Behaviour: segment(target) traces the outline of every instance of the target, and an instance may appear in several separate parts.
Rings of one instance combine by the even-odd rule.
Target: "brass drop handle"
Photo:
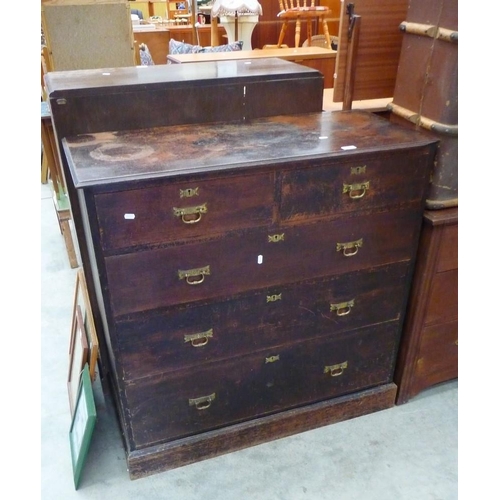
[[[352,184],[343,184],[343,193],[348,193],[351,199],[358,199],[363,198],[369,188],[369,181],[365,182]]]
[[[348,365],[348,361],[345,361],[345,362],[329,366],[325,366],[324,369],[324,374],[329,373],[331,377],[335,377],[339,376],[343,374]]]
[[[186,224],[194,224],[200,221],[202,217],[202,214],[207,213],[207,205],[205,202],[204,204],[192,207],[176,208],[175,206],[173,209],[174,215],[181,218],[182,222]]]
[[[203,410],[207,409],[211,406],[211,402],[215,399],[216,395],[217,394],[213,393],[210,395],[201,397],[188,400],[189,404],[189,406],[195,406],[196,409],[200,411]]]
[[[334,312],[336,311],[337,316],[344,316],[349,315],[354,305],[354,299],[349,301],[335,304],[330,304],[330,312]]]
[[[337,252],[342,250],[344,256],[349,257],[353,256],[357,254],[360,247],[362,247],[363,243],[363,239],[361,237],[361,239],[354,241],[342,243],[337,243],[336,248]]]
[[[184,336],[184,343],[190,342],[193,347],[200,347],[205,346],[208,342],[209,338],[213,338],[213,329],[209,329],[208,331],[187,335]]]
[[[205,267],[187,270],[178,270],[179,279],[185,279],[186,283],[190,285],[197,285],[203,283],[206,275],[210,275],[210,266],[205,266]]]

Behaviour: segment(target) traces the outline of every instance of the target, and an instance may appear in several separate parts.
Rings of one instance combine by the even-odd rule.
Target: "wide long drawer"
[[[351,330],[364,326],[398,319],[406,297],[408,264],[404,262],[316,281],[282,286],[236,297],[223,301],[194,306],[190,305],[174,306],[160,313],[117,323],[115,328],[120,362],[125,380],[131,380],[162,372],[166,372],[228,358],[319,336]]]
[[[274,173],[267,173],[203,180],[189,180],[177,182],[164,182],[147,188],[110,192],[95,195],[95,203],[99,227],[99,235],[103,252],[195,238],[207,234],[223,233],[225,231],[262,225],[271,223],[273,219],[274,201]]]
[[[248,419],[345,394],[391,381],[399,322],[391,322],[344,335],[317,339],[244,357],[169,374],[165,374],[135,383],[131,383],[125,388],[133,449],[198,433]]]
[[[272,232],[265,228],[229,234],[222,238],[215,238],[205,241],[110,257],[105,259],[110,298],[113,312],[115,316],[178,304],[220,297],[227,297],[250,290],[354,271],[412,259],[421,219],[419,211],[394,211],[377,213],[305,225],[275,228]]]

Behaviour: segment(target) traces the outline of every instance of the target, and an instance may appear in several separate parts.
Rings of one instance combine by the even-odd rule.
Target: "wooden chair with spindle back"
[[[312,21],[316,19],[321,23],[328,47],[331,47],[331,43],[326,18],[331,12],[330,8],[315,5],[316,0],[279,0],[280,10],[278,17],[283,20],[278,42],[278,47],[282,46],[289,20],[295,20],[295,48],[299,47],[301,32],[301,21],[306,19],[307,27],[307,38],[309,46],[311,46],[312,34]]]

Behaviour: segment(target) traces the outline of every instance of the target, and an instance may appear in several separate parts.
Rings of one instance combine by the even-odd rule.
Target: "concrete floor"
[[[96,427],[78,491],[74,489],[68,434],[70,417],[66,384],[71,313],[76,271],[70,268],[62,236],[59,231],[49,185],[41,185],[41,362],[41,498],[45,500],[115,500],[157,500],[302,500],[452,500],[458,497],[458,381],[453,381],[428,389],[404,405],[300,434],[134,481],[129,480],[123,448],[116,419],[109,403],[104,400],[99,383],[94,384],[97,412]]]

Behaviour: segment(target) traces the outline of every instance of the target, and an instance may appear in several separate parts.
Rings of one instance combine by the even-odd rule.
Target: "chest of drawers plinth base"
[[[396,384],[388,383],[375,388],[336,398],[326,401],[287,411],[197,435],[141,450],[129,452],[127,457],[130,479],[138,479],[145,476],[179,467],[285,437],[389,408],[394,406],[397,389]]]

